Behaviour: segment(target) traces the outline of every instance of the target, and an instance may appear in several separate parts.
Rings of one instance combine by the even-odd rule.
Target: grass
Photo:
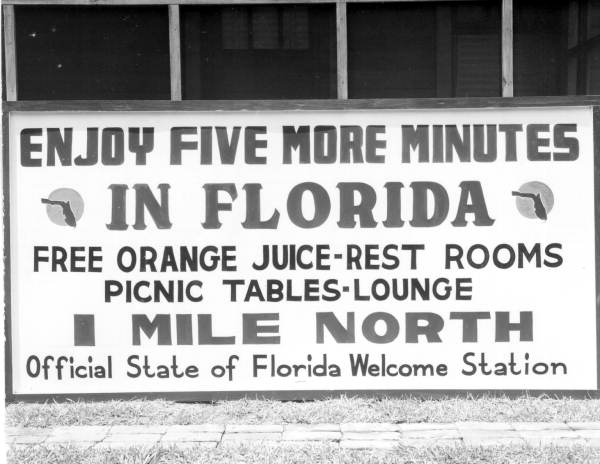
[[[390,422],[394,423],[415,422],[488,421],[492,422],[523,421],[551,422],[556,421],[600,421],[600,399],[540,398],[526,396],[517,398],[495,397],[427,399],[411,398],[352,398],[344,397],[325,400],[301,402],[286,402],[263,400],[241,400],[210,403],[181,403],[159,400],[48,403],[38,404],[15,403],[7,405],[7,422],[8,426],[43,427],[66,425],[159,425],[213,423],[219,424],[314,423],[375,422]]]
[[[8,456],[8,464],[31,464],[35,463],[56,464],[107,464],[111,463],[128,464],[182,464],[186,463],[221,464],[235,463],[240,464],[281,464],[304,463],[336,464],[340,463],[357,464],[367,462],[375,464],[401,463],[410,464],[502,464],[510,463],[527,464],[578,464],[600,462],[600,450],[587,447],[531,447],[505,446],[481,448],[451,447],[417,448],[402,448],[392,451],[342,450],[331,445],[315,444],[300,447],[292,446],[275,448],[258,445],[229,447],[209,450],[200,448],[192,448],[187,450],[147,448],[132,448],[119,450],[86,450],[68,446],[52,447],[40,446],[10,450]]]
[[[519,398],[493,397],[425,399],[419,398],[334,398],[326,400],[302,402],[286,402],[263,400],[244,400],[188,404],[157,400],[52,403],[36,404],[17,403],[7,405],[7,423],[12,426],[45,427],[63,425],[116,425],[224,423],[258,423],[407,422],[502,421],[600,421],[600,400],[524,396]],[[404,448],[388,451],[339,449],[336,445],[316,442],[274,447],[257,444],[206,449],[199,447],[189,449],[134,447],[127,449],[88,449],[69,446],[39,446],[15,447],[9,450],[7,462],[11,464],[70,464],[75,462],[83,464],[173,464],[194,463],[211,464],[304,463],[337,464],[341,463],[356,464],[367,462],[378,464],[509,464],[583,464],[600,462],[600,448],[582,447],[553,447],[504,446],[480,448],[458,447]]]

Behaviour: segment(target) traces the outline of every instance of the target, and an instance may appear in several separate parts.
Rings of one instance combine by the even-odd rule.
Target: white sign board
[[[332,390],[597,390],[596,282],[593,108],[563,108],[218,112],[67,112],[11,112],[9,120],[10,288],[10,335],[13,395],[121,394],[147,392],[214,396],[222,392],[297,392],[297,396]]]

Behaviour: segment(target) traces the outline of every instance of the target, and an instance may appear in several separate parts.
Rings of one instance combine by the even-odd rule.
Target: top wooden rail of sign
[[[310,110],[353,110],[420,109],[469,108],[537,107],[566,106],[600,106],[600,96],[553,96],[549,97],[540,97],[446,98],[380,99],[320,100],[187,100],[179,101],[157,100],[85,100],[21,101],[3,102],[3,111],[173,111],[287,111]]]
[[[183,5],[248,4],[287,4],[291,3],[298,4],[324,3],[335,4],[337,0],[2,0],[3,5],[107,5]],[[465,0],[345,0],[348,2],[358,2],[362,3],[369,2],[437,2],[442,1],[449,2]],[[468,0],[472,2],[482,2],[487,0]]]

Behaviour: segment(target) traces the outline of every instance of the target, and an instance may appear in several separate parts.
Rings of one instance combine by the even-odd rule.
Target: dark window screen
[[[600,43],[589,52],[587,60],[588,70],[588,89],[587,93],[593,95],[600,95]]]
[[[587,5],[588,9],[587,13],[588,29],[587,38],[591,38],[596,37],[600,35],[600,0],[590,0]]]
[[[336,39],[334,5],[257,5],[253,6],[217,6],[185,7],[181,9],[182,33],[182,61],[183,95],[185,99],[303,99],[336,97]]]
[[[500,32],[501,28],[500,7],[498,3],[489,3],[485,5],[469,3],[453,6],[453,39],[454,43],[453,56],[454,97],[501,96],[501,39]]]
[[[435,96],[436,81],[435,28],[435,10],[429,7],[394,4],[348,4],[348,63],[349,97],[356,98],[399,97],[428,97]]]
[[[410,4],[406,3],[348,4],[348,56],[349,94],[351,98],[408,97],[495,96],[500,95],[500,4],[495,1],[480,4],[466,3],[432,3]]]
[[[533,95],[563,95],[567,93],[567,78],[568,2],[554,2],[529,0],[515,2],[514,19],[514,92],[516,96]]]
[[[589,0],[587,3],[587,11],[582,20],[587,23],[587,30],[586,39],[589,46],[584,53],[586,53],[585,60],[587,68],[587,80],[586,93],[593,95],[600,95],[600,0]]]
[[[17,62],[17,80],[19,99],[170,99],[168,7],[15,7]]]

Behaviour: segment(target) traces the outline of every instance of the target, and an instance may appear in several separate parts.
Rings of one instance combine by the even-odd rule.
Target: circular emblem
[[[518,191],[513,191],[512,194],[515,198],[517,209],[521,215],[527,218],[546,220],[554,205],[554,196],[552,190],[544,183],[537,181],[532,181],[524,184],[520,187]]]
[[[46,198],[42,198],[41,202],[46,205],[46,211],[49,219],[55,224],[62,226],[76,227],[77,223],[83,214],[84,208],[84,203],[80,194],[75,190],[68,188],[60,188],[55,190]]]

